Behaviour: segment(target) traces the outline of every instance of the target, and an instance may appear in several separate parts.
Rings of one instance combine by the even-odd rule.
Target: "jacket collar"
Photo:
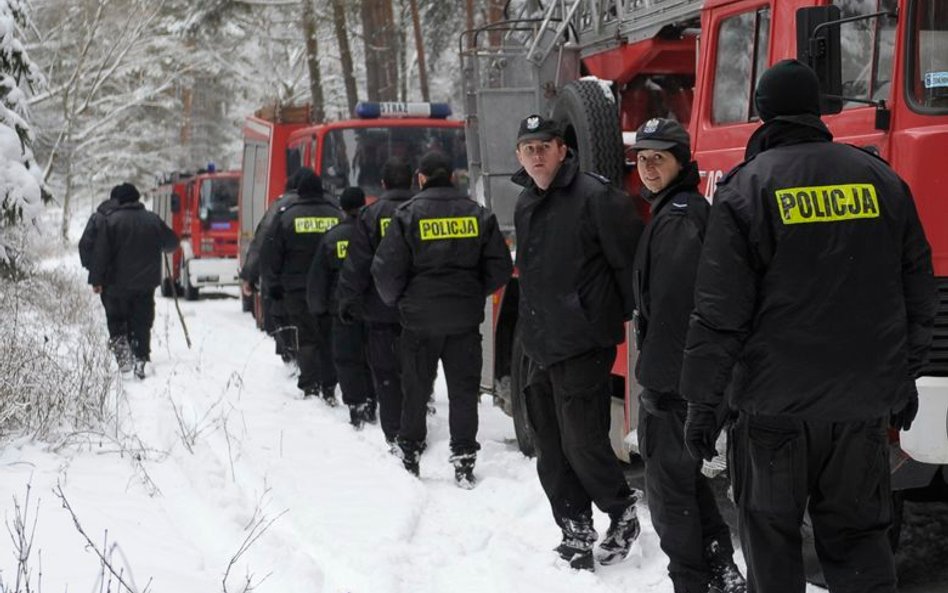
[[[410,189],[398,188],[384,190],[378,199],[381,200],[404,201],[410,199],[414,194]]]
[[[415,195],[415,199],[423,198],[426,199],[468,199],[468,197],[453,186],[438,186],[434,187],[429,187],[421,191]]]
[[[144,209],[144,204],[139,201],[132,201],[134,202],[121,203],[116,206],[115,210],[121,209],[124,210],[139,210]]]
[[[745,153],[745,160],[749,160],[761,153],[774,148],[812,142],[831,142],[833,138],[832,134],[820,118],[814,115],[793,115],[789,116],[778,116],[760,126],[752,135],[748,141]]]

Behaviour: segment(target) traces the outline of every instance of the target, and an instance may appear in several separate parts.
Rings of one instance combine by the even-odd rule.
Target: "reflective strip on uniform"
[[[449,239],[470,238],[479,236],[478,222],[476,217],[471,216],[467,217],[458,217],[431,219],[419,219],[419,227],[421,240],[438,240]]]
[[[876,189],[873,184],[849,184],[776,189],[775,198],[784,225],[821,222],[835,222],[858,219],[878,218],[880,214],[879,205]]]
[[[383,237],[385,236],[388,228],[391,221],[391,217],[384,217],[380,219],[379,229],[380,227],[380,236]]]
[[[335,217],[300,217],[293,220],[296,234],[309,233],[325,233],[338,223],[339,219]]]
[[[341,240],[336,242],[336,252],[338,259],[345,259],[347,255],[347,251],[349,240]]]

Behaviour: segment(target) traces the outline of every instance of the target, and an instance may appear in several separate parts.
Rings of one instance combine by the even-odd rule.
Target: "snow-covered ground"
[[[83,530],[133,590],[159,592],[243,591],[248,579],[257,592],[421,593],[428,592],[671,592],[666,565],[646,508],[640,511],[644,531],[627,562],[581,574],[562,566],[551,550],[560,540],[532,462],[517,451],[511,420],[484,398],[480,406],[478,486],[469,492],[455,487],[448,455],[446,387],[440,377],[436,389],[437,414],[429,418],[429,447],[422,459],[420,481],[406,473],[387,450],[377,425],[353,432],[343,407],[332,409],[317,400],[302,400],[287,369],[272,352],[272,344],[241,311],[236,295],[210,292],[197,303],[181,302],[194,345],[187,349],[171,300],[158,298],[152,361],[146,381],[125,378],[121,422],[103,435],[75,435],[73,445],[54,452],[42,444],[16,441],[0,450],[0,508],[8,525],[14,523],[14,496],[23,507],[27,484],[31,484],[29,521],[37,520],[31,561],[34,582],[41,569],[43,592],[102,591],[103,568],[54,491],[58,484]],[[0,538],[0,564],[3,582],[12,582],[17,566],[11,538]],[[609,520],[597,511],[596,524],[602,534]],[[221,580],[235,556],[225,588]]]

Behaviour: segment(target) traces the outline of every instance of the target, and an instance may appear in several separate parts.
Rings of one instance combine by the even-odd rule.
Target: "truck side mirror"
[[[842,90],[841,39],[839,23],[841,16],[839,7],[834,5],[800,8],[797,12],[797,58],[802,62],[809,65],[815,72],[820,82],[821,92],[821,114],[838,114],[843,109]]]
[[[209,213],[208,208],[203,206],[199,208],[199,219],[204,222],[208,221]]]

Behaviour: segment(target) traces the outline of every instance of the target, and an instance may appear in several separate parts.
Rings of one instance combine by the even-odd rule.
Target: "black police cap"
[[[537,114],[526,117],[521,121],[517,138],[517,145],[529,141],[537,140],[544,141],[548,141],[554,138],[562,138],[562,133],[557,123],[553,120],[549,119]]]

